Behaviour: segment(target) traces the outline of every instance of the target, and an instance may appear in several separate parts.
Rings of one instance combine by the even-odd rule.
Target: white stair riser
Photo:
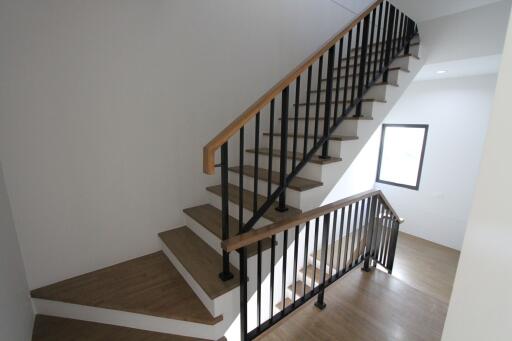
[[[362,102],[362,114],[366,115],[372,113],[373,107],[374,102]],[[316,104],[310,104],[310,112],[309,116],[315,119],[316,115]],[[325,111],[325,105],[323,101],[319,106],[319,117],[324,117]],[[299,116],[304,116],[305,118],[306,112],[306,106],[299,106]],[[275,133],[280,133],[280,124],[276,124]],[[294,112],[295,111],[291,111],[289,115],[290,118],[294,116]],[[334,103],[331,106],[331,115],[334,110]],[[320,127],[318,132],[324,132]],[[290,109],[294,110],[294,108]]]
[[[219,316],[226,312],[229,307],[231,307],[231,303],[239,297],[239,287],[236,288],[214,299],[210,298],[199,284],[195,280],[192,276],[185,268],[171,250],[167,247],[165,243],[161,242],[161,246],[163,251],[168,258],[197,296],[213,316]]]
[[[346,120],[337,128],[335,134],[339,135],[348,136],[357,136],[358,120]],[[305,120],[297,120],[297,130],[298,134],[304,135],[305,130],[306,122]],[[315,124],[315,120],[308,120],[308,135],[314,131]],[[292,135],[295,130],[295,120],[290,120],[288,126],[288,130]],[[319,132],[323,130],[324,122],[323,118],[318,120]],[[303,153],[303,150],[298,151]],[[331,122],[332,125],[332,119]]]
[[[221,197],[214,194],[210,192],[207,192],[208,198],[208,202],[213,206],[220,210],[222,209]],[[239,209],[238,205],[232,202],[229,202],[228,205],[229,210],[229,214],[233,217],[237,219],[239,218]],[[254,228],[259,228],[273,223],[264,217],[261,217],[256,224]],[[244,208],[243,211],[243,220],[246,224],[250,218],[252,218],[253,214],[252,210],[248,210]]]
[[[348,142],[346,141],[329,140],[329,151],[328,155],[334,157],[341,157],[342,151],[342,144]],[[297,150],[303,150],[304,146],[304,138],[297,138]],[[263,147],[268,147],[269,136],[264,136],[262,143]],[[293,142],[293,137],[288,137],[288,150],[292,150]],[[308,139],[307,147],[310,148],[313,146],[313,139]],[[321,147],[315,154],[320,156],[322,152]],[[274,144],[277,137],[280,141],[281,136],[274,136]],[[319,132],[319,137],[323,136]]]

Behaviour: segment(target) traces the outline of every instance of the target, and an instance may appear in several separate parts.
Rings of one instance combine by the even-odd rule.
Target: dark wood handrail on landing
[[[385,0],[378,0],[364,12],[350,23],[347,27],[340,31],[325,43],[316,51],[307,58],[298,66],[268,91],[215,137],[203,148],[203,172],[212,176],[215,172],[215,155],[216,151],[250,121],[266,106],[287,87],[291,85],[295,80],[311,66],[317,62],[329,49],[337,44],[341,38],[348,34],[348,32],[355,28],[366,17]]]
[[[237,250],[243,247],[247,247],[259,241],[262,241],[287,230],[294,228],[298,225],[302,225],[317,218],[333,212],[365,199],[376,196],[384,203],[393,216],[400,217],[390,204],[381,190],[370,190],[332,203],[331,203],[279,222],[257,229],[255,229],[243,234],[231,237],[231,238],[222,242],[221,246],[225,251],[230,252]],[[400,223],[403,223],[404,219],[398,218]]]

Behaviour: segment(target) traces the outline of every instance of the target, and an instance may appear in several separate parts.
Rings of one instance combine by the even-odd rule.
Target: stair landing
[[[81,305],[122,311],[210,325],[214,325],[222,320],[222,316],[213,317],[167,258],[163,252],[157,252],[89,273],[31,291],[31,296],[35,298]]]

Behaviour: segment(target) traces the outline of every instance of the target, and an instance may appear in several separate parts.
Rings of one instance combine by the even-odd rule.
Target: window
[[[428,130],[428,125],[383,124],[380,149],[376,181],[381,183],[403,187],[411,189],[418,190],[421,176],[424,155]]]

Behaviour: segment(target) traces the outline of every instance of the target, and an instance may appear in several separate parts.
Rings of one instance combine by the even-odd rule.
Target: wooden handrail
[[[258,229],[254,229],[246,233],[235,236],[221,243],[222,248],[227,252],[231,252],[250,245],[262,240],[272,237],[272,236],[289,229],[293,228],[298,225],[304,224],[310,221],[367,198],[378,195],[392,213],[403,222],[403,221],[389,203],[389,202],[380,190],[370,190],[365,192],[337,201],[276,223],[274,223]]]
[[[203,149],[203,172],[211,175],[215,173],[215,152],[263,109],[267,105],[287,87],[300,75],[304,72],[312,65],[333,46],[344,36],[385,0],[378,0],[363,13],[351,22],[352,23],[336,34],[319,48],[284,78],[268,91],[252,105],[241,115],[230,124],[208,143]]]

